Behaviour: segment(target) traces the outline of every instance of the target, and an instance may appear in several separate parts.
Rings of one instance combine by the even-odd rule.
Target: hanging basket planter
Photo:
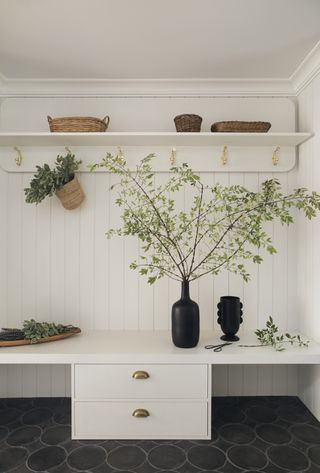
[[[70,210],[76,209],[80,206],[84,199],[85,195],[78,180],[75,175],[74,178],[62,187],[56,190],[56,194],[65,209]]]

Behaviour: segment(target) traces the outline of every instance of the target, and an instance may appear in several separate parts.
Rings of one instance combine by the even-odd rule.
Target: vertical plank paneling
[[[7,285],[8,281],[8,245],[7,247],[9,229],[8,228],[8,176],[1,168],[0,170],[0,219],[1,223],[0,240],[0,313],[0,321],[3,326],[7,325],[7,305],[8,289]]]
[[[36,267],[35,263],[36,259],[36,243],[37,239],[36,232],[36,206],[31,204],[27,204],[23,194],[22,199],[22,232],[23,236],[22,259],[22,320],[36,317]],[[34,390],[37,383],[37,367],[33,365],[22,366],[22,395],[26,397],[34,395]],[[24,189],[29,185],[30,175],[23,175],[22,185]],[[47,251],[50,252],[50,247]]]
[[[95,177],[95,195],[94,218],[93,222],[94,226],[94,285],[93,289],[94,303],[93,312],[94,318],[93,325],[94,329],[108,329],[108,300],[109,296],[108,289],[108,281],[107,277],[108,273],[108,248],[109,242],[105,234],[107,230],[109,215],[109,190],[109,174],[97,174]]]
[[[288,282],[287,278],[283,278],[283,272],[287,272],[288,260],[287,256],[288,242],[288,227],[282,225],[279,221],[275,221],[273,227],[273,242],[277,252],[273,257],[272,274],[273,293],[272,316],[281,330],[287,329],[288,318],[287,313],[288,286]],[[273,177],[279,181],[281,185],[281,190],[285,195],[287,192],[287,175],[279,173],[274,173]]]
[[[170,317],[171,307],[169,303],[169,278],[164,277],[156,282],[154,289],[154,330],[168,330],[170,327]],[[168,174],[160,173],[155,176],[155,186],[162,186],[166,182],[168,178]]]
[[[264,250],[260,252],[263,259],[262,263],[258,269],[258,279],[259,283],[258,292],[259,296],[258,303],[258,312],[257,327],[264,327],[267,319],[273,315],[273,280],[272,282],[273,272],[274,256],[271,255]],[[273,367],[270,365],[258,366],[259,394],[261,394],[266,391],[270,394],[272,394],[274,389],[273,380]],[[265,223],[264,228],[267,234],[273,239],[274,235],[273,227],[273,223]],[[272,174],[259,174],[259,188],[264,181],[273,178]]]
[[[242,277],[233,273],[229,273],[229,294],[235,296],[240,297],[241,300],[243,300],[244,290],[244,283]],[[244,184],[244,177],[243,173],[232,173],[229,177],[229,185],[232,186],[236,185],[243,186]]]
[[[255,330],[258,325],[259,290],[259,265],[249,261],[245,264],[250,275],[250,282],[244,283],[243,300],[243,323],[240,331],[249,330]],[[257,174],[249,173],[244,175],[244,187],[253,192],[257,192],[259,189],[259,177]],[[258,249],[252,248],[254,252],[258,253]]]
[[[229,295],[229,276],[226,271],[222,271],[220,274],[214,277],[214,329],[220,332],[220,327],[217,322],[217,304],[219,303],[220,297],[225,295]],[[229,186],[229,175],[226,173],[215,174],[215,183],[219,183],[223,186]]]
[[[258,322],[259,326],[264,326],[266,321],[271,314],[272,317],[273,311],[273,281],[272,283],[273,271],[274,257],[264,250],[260,253],[263,259],[262,263],[259,267],[259,303]],[[274,235],[273,228],[273,223],[265,223],[264,228],[267,234],[273,239]],[[272,174],[259,174],[259,183],[260,187],[265,180],[272,179]]]
[[[8,314],[7,321],[8,325],[19,326],[22,318],[22,247],[23,243],[22,234],[22,175],[18,174],[10,174],[8,177],[8,206],[11,208],[7,215],[7,233],[8,237],[7,242],[8,261],[7,272],[7,296],[8,304],[7,308]]]
[[[66,262],[68,258],[66,254],[65,241],[65,219],[67,215],[57,198],[52,201],[51,212],[51,270],[50,281],[51,285],[50,294],[51,298],[50,303],[52,320],[57,320],[57,316],[62,321],[66,323],[70,323],[69,314],[66,317],[66,294],[67,290],[66,279]]]
[[[8,225],[7,227],[8,220],[7,216],[8,210],[8,192],[7,188],[8,182],[8,175],[0,168],[0,220],[1,224],[0,239],[0,318],[1,326],[7,326],[7,302],[8,290],[7,286],[8,280],[8,248],[7,244],[8,236]],[[0,384],[0,397],[7,397],[7,388],[8,384],[7,379],[7,365],[0,365],[0,379],[2,380]]]
[[[298,330],[299,322],[299,310],[297,297],[298,291],[298,280],[297,276],[298,272],[298,262],[299,258],[297,255],[298,240],[300,229],[298,214],[298,210],[294,210],[293,212],[295,224],[290,226],[287,230],[288,239],[287,256],[287,284],[288,288],[287,297],[287,330]],[[288,183],[288,192],[292,192],[297,186],[297,171],[295,170],[287,175]]]
[[[124,329],[124,250],[124,239],[119,237],[114,237],[109,242],[109,263],[108,270],[109,292],[109,328],[115,330],[120,330]],[[121,225],[120,210],[115,204],[116,194],[115,190],[110,193],[109,200],[109,224],[110,228],[117,228]],[[110,175],[109,180],[111,186],[118,182],[118,176]]]
[[[93,329],[94,325],[94,267],[95,260],[94,257],[95,252],[94,245],[94,211],[96,203],[95,200],[95,182],[96,176],[93,174],[82,175],[81,183],[86,194],[86,198],[80,208],[75,211],[76,213],[72,220],[66,223],[66,255],[70,250],[69,264],[70,272],[72,269],[72,265],[75,264],[75,270],[72,274],[75,280],[69,284],[71,284],[79,305],[75,304],[74,308],[70,308],[75,319],[77,319],[80,326],[85,329]],[[77,214],[80,216],[80,223],[78,223]],[[70,297],[70,307],[72,304],[72,297]]]
[[[212,392],[214,397],[217,396],[222,396],[229,395],[229,385],[228,366],[226,365],[216,365],[211,369],[213,369],[212,384]]]
[[[200,321],[202,330],[213,330],[214,326],[214,320],[216,317],[216,312],[214,306],[214,277],[210,274],[199,279],[198,301],[200,309]],[[214,183],[214,176],[204,172],[201,176],[201,180],[205,186],[213,187]],[[211,197],[208,191],[205,195],[207,199]]]
[[[318,298],[320,276],[319,265],[320,257],[319,244],[320,228],[319,217],[313,221],[309,222],[300,217],[298,227],[299,231],[297,239],[298,257],[297,273],[298,277],[297,284],[299,321],[299,329],[309,337],[319,342],[320,338],[319,307],[319,296]],[[320,149],[320,115],[319,111],[320,99],[320,78],[319,73],[299,96],[299,130],[309,129],[313,130],[315,134],[314,138],[300,147],[299,152],[299,166],[297,174],[298,185],[311,188],[319,192],[320,188],[319,183],[320,168],[318,156]],[[318,366],[299,367],[299,375],[298,384],[300,397],[315,416],[320,419],[320,411],[319,395],[320,387],[320,371]]]

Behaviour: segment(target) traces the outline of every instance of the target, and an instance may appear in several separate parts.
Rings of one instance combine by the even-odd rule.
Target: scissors
[[[232,345],[232,343],[230,342],[226,342],[228,343],[225,343],[217,345],[207,345],[206,344],[205,349],[213,349],[214,352],[221,352],[223,347],[225,346]]]

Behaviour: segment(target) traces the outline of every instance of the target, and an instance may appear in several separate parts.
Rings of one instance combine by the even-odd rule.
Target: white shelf
[[[277,352],[271,347],[256,347],[244,348],[237,346],[243,344],[257,344],[257,340],[253,332],[239,333],[240,341],[226,347],[219,353],[204,349],[205,344],[218,344],[223,343],[220,339],[221,333],[205,332],[201,334],[199,345],[192,349],[181,349],[174,346],[171,340],[171,333],[167,331],[91,331],[82,333],[71,338],[51,343],[16,347],[0,348],[0,364],[63,364],[86,363],[203,363],[211,365],[226,364],[320,364],[320,345],[312,341],[308,348],[287,345],[285,351]]]
[[[42,147],[53,146],[151,146],[217,146],[221,145],[244,146],[299,146],[314,135],[311,133],[180,133],[172,132],[168,133],[158,132],[143,132],[91,133],[46,133],[0,133],[0,146],[8,147],[13,146]]]

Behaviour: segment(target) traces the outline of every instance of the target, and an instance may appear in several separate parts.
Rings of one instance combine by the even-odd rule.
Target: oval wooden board
[[[68,332],[64,333],[45,338],[40,338],[36,344],[50,342],[70,337],[81,332],[81,329],[78,327],[74,327]],[[32,341],[28,340],[15,340],[11,341],[0,341],[0,347],[8,347],[26,345],[30,345]]]

